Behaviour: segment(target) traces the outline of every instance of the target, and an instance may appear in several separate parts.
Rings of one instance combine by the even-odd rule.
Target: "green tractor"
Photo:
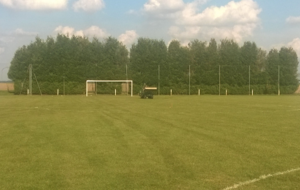
[[[141,92],[140,90],[140,97],[143,99],[147,99],[145,98],[152,99],[153,99],[153,91],[154,93],[157,89],[157,87],[147,87],[145,84],[143,88]]]

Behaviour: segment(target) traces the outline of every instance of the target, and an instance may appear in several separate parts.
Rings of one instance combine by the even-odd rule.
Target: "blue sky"
[[[167,43],[174,39],[180,40],[183,45],[196,38],[202,41],[208,41],[212,38],[219,40],[225,38],[233,39],[242,45],[244,41],[254,41],[260,47],[268,51],[272,48],[279,48],[283,46],[292,46],[300,58],[300,0],[236,0],[232,1],[228,0],[0,0],[0,68],[1,72],[0,80],[7,80],[7,72],[15,51],[23,45],[27,45],[34,40],[36,36],[43,38],[61,33],[91,37],[95,36],[101,39],[111,36],[117,38],[129,47],[140,37],[146,37],[158,39],[162,39]]]

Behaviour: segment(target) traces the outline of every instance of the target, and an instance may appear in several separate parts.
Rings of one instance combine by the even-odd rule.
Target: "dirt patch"
[[[299,86],[296,92],[294,93],[299,94],[300,94],[300,84]]]
[[[0,91],[13,91],[14,89],[14,83],[10,83],[2,82],[4,83],[0,82]]]

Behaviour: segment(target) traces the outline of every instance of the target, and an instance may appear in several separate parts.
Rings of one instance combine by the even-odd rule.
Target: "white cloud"
[[[184,2],[181,0],[150,0],[145,4],[144,5],[144,11],[152,13],[160,13],[158,12],[164,13],[168,13],[181,10],[184,6]]]
[[[56,33],[62,34],[66,35],[70,37],[73,35],[74,35],[74,33],[75,29],[71,27],[67,26],[63,27],[64,26],[59,26],[53,31]]]
[[[206,0],[195,0],[189,3],[185,3],[181,0],[149,0],[144,6],[144,12],[151,18],[152,18],[158,22],[158,18],[164,18],[169,19],[167,23],[171,23],[168,33],[171,37],[181,41],[186,41],[197,38],[232,38],[238,42],[252,35],[254,31],[260,24],[259,13],[260,15],[261,10],[257,3],[252,0],[242,0],[238,2],[232,1],[225,5],[218,7],[214,6],[205,8],[203,11],[199,11],[203,4],[207,2]],[[173,6],[172,2],[176,2]]]
[[[22,29],[19,28],[15,30],[14,33],[15,34],[21,36],[33,36],[38,34],[34,32],[29,32],[25,31]]]
[[[136,32],[136,31],[133,30],[129,30],[127,31],[123,34],[120,35],[118,39],[121,42],[126,46],[129,47],[137,40],[138,36]]]
[[[36,10],[40,10],[57,9],[62,9],[66,8],[68,0],[0,0],[0,4],[13,9],[21,9]]]
[[[91,26],[91,27],[87,29],[82,31],[82,32],[85,36],[92,37],[101,38],[105,38],[109,36],[109,32],[108,34],[104,29],[102,29],[96,26]],[[81,32],[80,30],[79,32]]]
[[[23,30],[24,29],[18,28],[16,30],[8,32],[0,32],[0,53],[7,52],[9,48],[10,47],[14,45],[19,41],[25,41],[28,39],[33,40],[31,39],[39,33],[32,32],[28,32]],[[18,44],[18,45],[22,46],[19,44]]]
[[[0,54],[2,54],[5,50],[3,47],[0,47]]]
[[[298,56],[299,60],[300,58],[300,38],[297,38],[293,39],[290,43],[289,41],[288,46],[292,47],[296,52]]]
[[[300,23],[300,16],[298,17],[291,17],[293,16],[289,17],[286,19],[287,24],[288,23],[293,24]]]
[[[77,30],[74,34],[75,36],[79,36],[84,37],[84,34],[82,30],[78,31]]]
[[[104,30],[96,26],[91,26],[90,28],[83,30],[75,31],[75,29],[71,27],[67,26],[63,27],[64,26],[58,26],[54,31],[54,33],[58,33],[62,34],[67,35],[70,37],[74,36],[72,35],[79,36],[84,37],[84,36],[88,37],[105,38],[109,36],[109,33],[108,33]]]
[[[105,7],[105,4],[103,0],[80,0],[76,2],[73,5],[73,9],[76,11],[82,10],[85,11],[95,11],[100,10]]]
[[[242,0],[239,2],[230,1],[227,5],[219,7],[212,7],[206,8],[202,13],[197,13],[197,6],[194,6],[194,3],[189,3],[183,11],[182,18],[179,19],[178,22],[184,24],[196,25],[209,26],[235,25],[240,24],[257,23],[259,20],[258,15],[261,11],[256,3],[252,0]]]
[[[1,34],[0,32],[0,37],[1,35],[0,39],[0,43],[9,43],[13,42],[15,38],[9,35]]]

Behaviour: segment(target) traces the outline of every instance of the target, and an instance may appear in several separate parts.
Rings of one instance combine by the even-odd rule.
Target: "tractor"
[[[149,87],[145,85],[144,86],[143,88],[140,92],[140,97],[143,99],[147,99],[145,98],[152,99],[153,99],[153,91],[154,93],[157,89],[157,87]]]

